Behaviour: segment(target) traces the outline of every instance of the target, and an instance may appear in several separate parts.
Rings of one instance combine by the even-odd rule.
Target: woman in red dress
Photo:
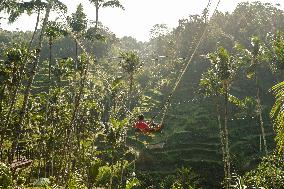
[[[152,122],[153,123],[149,123],[144,120],[144,114],[143,116],[142,114],[138,116],[138,120],[135,124],[134,126],[138,131],[143,133],[146,134],[150,133],[157,132],[161,131],[162,127],[162,125],[159,125]]]

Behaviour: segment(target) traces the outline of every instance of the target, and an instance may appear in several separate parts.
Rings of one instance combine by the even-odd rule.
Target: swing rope
[[[153,115],[152,120],[156,118],[161,112],[163,112],[162,117],[160,123],[160,125],[162,125],[164,121],[170,105],[170,103],[175,92],[188,68],[192,61],[201,43],[202,42],[207,30],[208,26],[207,22],[206,25],[200,38],[194,49],[194,50],[188,62],[183,69],[174,86],[165,103],[164,106],[162,106],[160,111],[154,116]],[[221,0],[218,0],[218,2],[216,6],[212,15],[214,15],[216,12],[220,4]],[[209,8],[211,4],[211,0],[209,0],[207,7],[208,8]]]

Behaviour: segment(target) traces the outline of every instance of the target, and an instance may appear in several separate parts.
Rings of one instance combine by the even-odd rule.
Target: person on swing
[[[151,122],[150,123],[145,121],[144,119],[144,115],[142,114],[138,116],[138,120],[135,124],[134,126],[136,129],[136,130],[145,134],[151,133],[158,132],[162,130],[162,124],[158,124]]]

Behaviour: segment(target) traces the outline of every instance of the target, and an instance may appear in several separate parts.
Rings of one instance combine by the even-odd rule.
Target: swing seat
[[[135,133],[142,133],[146,135],[148,135],[156,133],[160,133],[164,127],[164,125],[162,124],[151,123],[151,127],[150,127],[146,129],[135,128]]]
[[[167,144],[165,142],[162,142],[154,144],[149,144],[145,147],[150,150],[157,149],[163,149],[165,144]]]

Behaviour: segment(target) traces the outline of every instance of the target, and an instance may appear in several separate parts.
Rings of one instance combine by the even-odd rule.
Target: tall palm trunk
[[[35,77],[37,68],[40,60],[40,53],[42,48],[42,44],[45,30],[47,25],[48,20],[52,6],[53,0],[49,0],[48,3],[46,10],[45,18],[44,18],[40,35],[39,40],[38,46],[37,47],[36,58],[31,69],[31,75],[30,77],[24,93],[24,98],[20,113],[19,119],[15,126],[15,130],[14,134],[15,136],[12,145],[12,149],[11,153],[12,159],[18,145],[20,135],[22,130],[22,126],[27,112],[27,107],[29,100],[31,88]]]
[[[49,42],[49,61],[48,76],[48,80],[49,84],[48,91],[49,93],[51,81],[51,75],[52,61],[52,49],[53,41],[52,37],[50,37]]]
[[[14,108],[14,106],[16,102],[16,100],[20,86],[22,79],[22,78],[24,74],[24,70],[27,64],[29,54],[30,54],[31,47],[35,37],[35,35],[37,31],[40,20],[40,10],[38,10],[36,24],[31,40],[30,40],[27,52],[27,54],[24,59],[24,63],[20,69],[20,74],[18,82],[15,85],[15,89],[12,94],[11,100],[8,111],[6,118],[5,126],[8,126],[10,123],[11,114]]]
[[[52,61],[52,49],[53,41],[51,36],[50,35],[49,42],[49,57],[48,72],[48,84],[47,93],[48,95],[46,103],[46,122],[48,125],[49,109],[50,93],[51,81],[51,77]]]
[[[227,172],[226,179],[226,188],[227,188],[231,187],[229,186],[231,177],[230,170],[230,157],[229,144],[229,140],[228,123],[228,83],[226,80],[224,83],[225,97],[224,95],[225,100],[224,109],[224,129],[225,147],[225,151],[226,157],[225,155],[226,161]]]
[[[49,56],[48,73],[48,86],[47,93],[46,108],[45,116],[46,128],[51,125],[52,135],[53,133],[53,125],[50,124],[49,120],[53,118],[50,117],[50,93],[51,81],[51,77],[52,59],[52,51],[53,39],[51,35],[49,38]],[[47,152],[48,150],[46,145],[42,144],[45,148],[43,149],[44,151],[45,156],[44,157],[45,176],[46,178],[47,168],[48,157]],[[53,161],[53,157],[52,158],[53,153],[53,149],[52,147],[49,154],[51,154],[51,159],[50,161]],[[43,128],[43,136],[45,133],[45,128]],[[51,163],[53,166],[53,162]],[[53,167],[52,168],[53,170]]]
[[[98,0],[96,0],[95,3],[95,10],[96,14],[95,27],[95,34],[97,34],[98,25],[99,19],[99,8],[100,8]]]
[[[2,125],[3,121],[4,118],[2,114],[3,108],[3,103],[5,95],[6,86],[5,83],[2,87],[0,94],[0,125],[1,123],[0,128],[1,126],[0,131],[1,131],[0,138],[0,149],[2,149],[2,146],[5,134],[5,127],[2,127],[5,125]]]
[[[220,104],[218,101],[216,104],[217,118],[219,129],[220,145],[221,143],[222,156],[224,172],[225,177],[225,179],[227,175],[227,171],[226,156],[225,147],[225,143],[224,139],[225,140],[223,128],[221,118]]]
[[[128,110],[131,111],[132,109],[132,98],[133,84],[133,73],[130,73],[129,80],[129,86],[130,84],[129,88],[128,101]]]
[[[1,87],[0,98],[0,120],[2,124],[3,122],[2,121],[3,117],[2,116],[3,107],[4,95],[5,97],[6,84],[5,84]],[[2,128],[2,125],[1,126]]]
[[[75,69],[79,68],[78,67],[78,44],[76,40],[75,41]],[[76,74],[75,76],[75,82],[76,80]]]
[[[262,114],[262,109],[260,95],[260,90],[258,77],[256,76],[257,95],[256,93],[257,100],[257,111],[260,123],[261,130],[262,134],[263,143],[266,156],[268,154],[268,150],[267,146],[266,135],[264,127],[264,124]]]

